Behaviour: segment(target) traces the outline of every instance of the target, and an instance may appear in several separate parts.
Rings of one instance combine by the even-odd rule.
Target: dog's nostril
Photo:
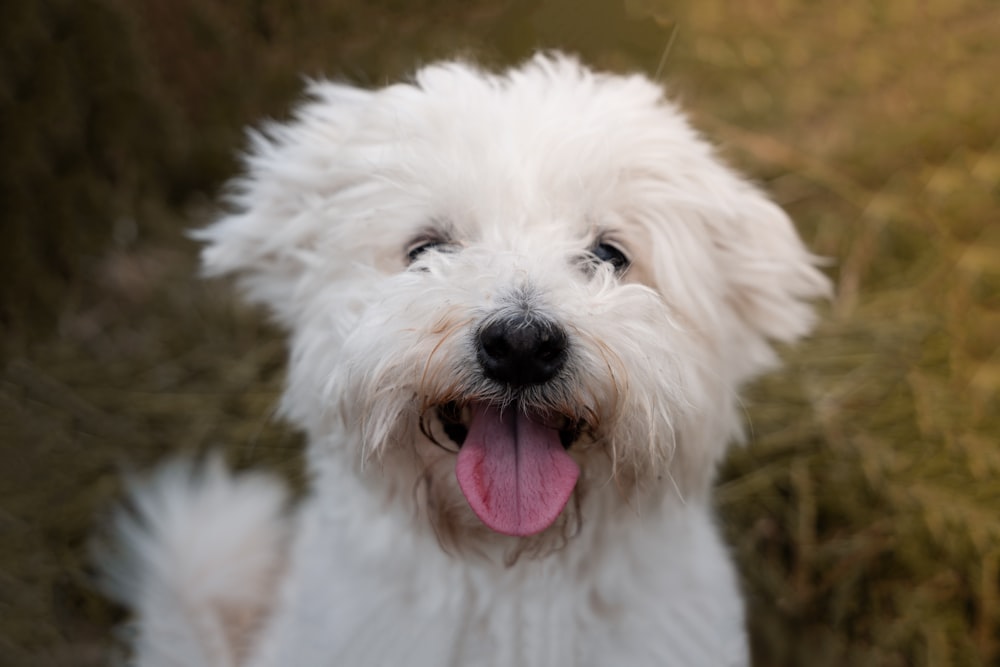
[[[547,320],[534,317],[517,316],[492,321],[481,328],[478,335],[478,357],[485,374],[492,379],[514,386],[520,386],[543,383],[553,378],[563,366],[567,355],[568,341],[565,332],[557,325]]]
[[[546,335],[540,340],[537,352],[539,358],[545,361],[554,361],[560,358],[565,350],[565,336],[555,337]]]
[[[511,348],[507,341],[505,328],[498,323],[483,328],[480,332],[479,341],[482,353],[493,359],[502,359],[507,357],[511,352]]]

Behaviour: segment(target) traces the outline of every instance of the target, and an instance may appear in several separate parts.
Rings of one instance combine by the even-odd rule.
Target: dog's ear
[[[204,243],[201,257],[204,274],[209,276],[236,275],[248,298],[271,308],[279,320],[286,323],[291,321],[301,281],[308,279],[310,266],[317,264],[316,249],[322,237],[331,234],[335,215],[327,206],[330,195],[351,187],[357,172],[343,168],[340,149],[358,130],[372,93],[351,86],[315,80],[308,86],[309,100],[299,107],[290,121],[282,123],[272,122],[249,132],[249,146],[243,157],[244,173],[227,184],[228,213],[209,226],[191,233],[193,238]]]
[[[713,243],[728,276],[730,304],[748,326],[769,338],[783,342],[794,341],[810,331],[815,321],[811,300],[831,295],[830,281],[816,268],[825,261],[810,252],[803,244],[793,224],[784,211],[753,186],[740,181],[734,188],[729,215],[709,217],[710,232],[713,236]]]
[[[669,169],[659,179],[657,213],[649,216],[653,252],[653,277],[660,291],[682,310],[689,310],[688,319],[704,328],[703,334],[712,339],[728,378],[737,385],[777,365],[773,342],[790,343],[809,333],[816,321],[813,302],[830,294],[830,281],[817,269],[824,261],[808,251],[786,213],[759,190],[721,163],[707,144],[691,142],[687,146],[701,149],[684,155],[683,180],[676,178],[677,169]]]
[[[732,362],[740,380],[747,379],[773,366],[776,360],[768,341],[793,342],[811,331],[817,321],[812,301],[831,296],[831,281],[817,268],[825,262],[807,249],[786,213],[757,188],[731,173],[726,173],[724,191],[714,193],[723,206],[703,218],[710,238],[717,266],[723,275],[726,305],[733,327],[730,353]]]

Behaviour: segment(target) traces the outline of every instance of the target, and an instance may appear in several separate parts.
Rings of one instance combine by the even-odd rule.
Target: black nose
[[[490,320],[478,332],[478,359],[486,375],[491,379],[514,386],[520,386],[544,383],[553,378],[563,366],[566,360],[568,343],[566,333],[554,322],[535,316],[519,315],[506,318]]]

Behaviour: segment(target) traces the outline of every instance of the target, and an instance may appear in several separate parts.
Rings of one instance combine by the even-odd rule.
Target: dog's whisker
[[[679,502],[683,505],[687,504],[682,490],[678,484],[670,468],[665,468],[664,474],[670,483],[672,489],[676,495]]]

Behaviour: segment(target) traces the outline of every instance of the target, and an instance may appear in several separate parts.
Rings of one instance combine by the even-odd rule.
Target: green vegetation
[[[829,257],[838,292],[814,338],[786,352],[787,368],[752,387],[746,401],[754,441],[733,453],[720,479],[719,508],[745,578],[758,665],[994,665],[1000,658],[1000,71],[1000,6],[989,0],[859,2],[611,0],[582,4],[570,0],[329,2],[188,0],[50,0],[4,4],[0,10],[0,209],[2,217],[0,320],[4,333],[0,355],[0,665],[105,665],[111,628],[121,614],[91,590],[86,540],[121,489],[121,474],[179,451],[225,446],[236,465],[274,466],[299,479],[299,438],[271,418],[284,372],[282,338],[254,312],[234,304],[228,287],[196,279],[195,249],[182,232],[209,219],[218,185],[233,171],[244,124],[286,112],[305,75],[325,74],[372,85],[403,75],[419,62],[461,51],[493,63],[518,59],[536,45],[569,47],[600,66],[657,71],[734,163],[755,176],[795,218],[812,248]]]

